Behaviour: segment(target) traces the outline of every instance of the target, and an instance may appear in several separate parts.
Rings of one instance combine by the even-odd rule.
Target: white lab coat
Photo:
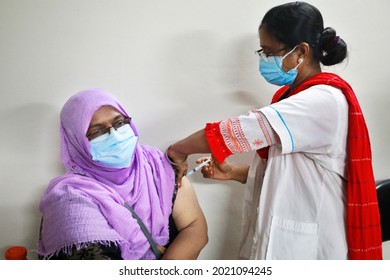
[[[284,100],[260,109],[279,137],[281,143],[270,147],[268,160],[263,160],[256,154],[249,172],[243,207],[243,227],[239,258],[252,259],[347,259],[346,222],[346,171],[348,116],[348,104],[342,92],[336,88],[324,85],[314,86]]]

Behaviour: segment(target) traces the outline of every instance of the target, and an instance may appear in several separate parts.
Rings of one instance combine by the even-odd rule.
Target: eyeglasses
[[[283,48],[276,50],[266,53],[265,53],[263,49],[260,49],[254,52],[257,54],[263,59],[267,60],[267,58],[271,56],[275,56],[278,53],[282,51],[286,51],[288,49],[286,48]]]
[[[109,134],[112,127],[113,128],[116,130],[117,130],[127,124],[130,124],[131,122],[131,117],[126,117],[122,119],[120,119],[115,121],[112,126],[103,128],[99,128],[95,129],[90,132],[86,134],[86,136],[88,139],[90,141],[107,133]]]

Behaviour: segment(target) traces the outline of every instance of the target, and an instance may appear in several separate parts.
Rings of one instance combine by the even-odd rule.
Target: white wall
[[[38,207],[39,199],[49,180],[63,172],[59,159],[59,112],[64,102],[75,92],[90,87],[103,87],[115,94],[130,112],[139,131],[142,143],[159,147],[163,150],[171,143],[203,127],[206,122],[218,121],[232,115],[245,113],[251,108],[267,104],[276,88],[266,83],[258,72],[258,58],[253,54],[258,47],[257,27],[266,10],[285,1],[257,0],[145,0],[141,1],[129,0],[0,0],[0,177],[0,260],[7,247],[18,244],[27,246],[33,259],[40,218]],[[354,88],[360,100],[371,135],[375,174],[378,179],[389,178],[390,128],[387,122],[390,118],[388,88],[389,42],[387,32],[390,28],[390,23],[387,19],[390,1],[384,0],[360,1],[317,0],[311,2],[322,11],[326,26],[333,26],[350,45],[350,57],[348,63],[329,69],[342,75]],[[244,186],[233,183],[222,184],[205,180],[197,173],[191,180],[195,188],[209,224],[210,242],[201,254],[200,259],[235,259],[240,227],[241,198]],[[234,156],[239,161],[249,161],[253,154]],[[390,246],[385,244],[385,257],[390,259]]]

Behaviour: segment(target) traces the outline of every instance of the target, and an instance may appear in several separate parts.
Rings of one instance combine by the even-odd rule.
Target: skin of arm
[[[203,167],[201,171],[204,178],[207,178],[219,180],[234,180],[244,184],[246,183],[250,166],[248,165],[240,165],[231,163],[226,160],[220,164],[212,157],[210,163]],[[204,156],[196,161],[198,164],[202,162],[208,158]]]
[[[180,140],[169,147],[167,151],[167,155],[171,161],[177,164],[173,167],[177,170],[179,188],[181,188],[182,181],[182,177],[186,174],[188,167],[187,161],[187,157],[192,154],[201,153],[211,153],[205,134],[204,129],[200,130],[181,140]]]
[[[188,179],[184,177],[182,180],[182,186],[178,191],[175,203],[173,209],[173,218],[179,232],[175,239],[172,242],[165,252],[162,258],[166,260],[171,259],[194,260],[198,258],[199,254],[208,242],[208,230],[206,220],[200,206],[195,192]]]
[[[169,158],[176,163],[184,163],[189,155],[199,153],[211,153],[205,134],[204,129],[202,129],[181,140],[170,146],[167,151]],[[222,180],[235,180],[242,183],[246,183],[249,167],[246,165],[234,165],[226,162],[218,164],[214,158],[211,163],[204,167],[202,171],[204,177]],[[187,173],[188,164],[181,164],[174,167],[177,169],[179,182],[181,182],[181,178]],[[212,172],[208,175],[207,172],[203,172],[206,170]]]
[[[188,155],[198,153],[209,153],[211,152],[206,138],[204,129],[202,129],[177,142],[170,147],[170,151],[173,152],[172,156],[174,156],[173,160],[175,161],[175,158],[178,162],[179,160],[184,161]]]
[[[249,170],[249,166],[248,165],[244,165],[230,164],[231,166],[231,171],[230,171],[228,180],[234,180],[239,182],[243,184],[245,184],[247,180]]]

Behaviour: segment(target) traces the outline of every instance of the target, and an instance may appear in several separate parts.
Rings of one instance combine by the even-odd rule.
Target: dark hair
[[[347,57],[347,44],[338,36],[336,36],[336,31],[330,27],[324,28],[322,15],[316,7],[304,2],[293,2],[281,5],[273,8],[266,13],[259,27],[265,27],[271,36],[279,42],[284,44],[291,49],[300,43],[304,42],[308,43],[313,50],[313,55],[315,60],[320,62],[324,65],[333,65],[341,62]]]

